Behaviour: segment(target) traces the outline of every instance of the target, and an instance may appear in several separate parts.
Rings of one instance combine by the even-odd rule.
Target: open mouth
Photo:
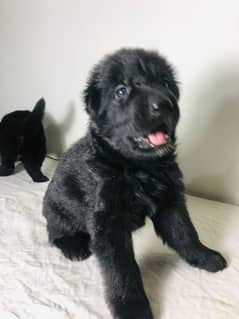
[[[157,149],[162,148],[168,144],[169,142],[170,144],[170,137],[166,132],[160,130],[152,132],[145,136],[135,137],[134,140],[138,145],[140,148],[144,149],[155,148]]]

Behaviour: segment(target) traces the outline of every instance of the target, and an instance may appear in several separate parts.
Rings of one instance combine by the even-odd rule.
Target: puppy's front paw
[[[153,319],[153,317],[148,301],[143,299],[125,299],[127,300],[116,302],[114,302],[113,307],[114,318],[117,319]]]
[[[210,272],[215,272],[223,270],[227,265],[227,263],[223,256],[219,253],[215,251],[211,250],[210,252],[206,254],[204,265],[201,267]]]
[[[195,263],[191,263],[195,266],[199,268],[204,269],[210,272],[215,272],[223,270],[227,265],[227,263],[223,256],[219,253],[216,251],[209,249],[206,246],[204,249],[197,253],[197,258],[195,261]]]
[[[0,166],[0,176],[8,176],[12,174],[14,170],[14,169],[6,167]]]
[[[33,177],[33,181],[36,182],[45,182],[49,181],[49,178],[43,175],[43,174],[41,175],[40,175]]]

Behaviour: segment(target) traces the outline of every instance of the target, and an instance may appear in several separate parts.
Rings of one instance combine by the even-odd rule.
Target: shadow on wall
[[[67,112],[64,119],[59,123],[58,124],[52,116],[52,115],[47,112],[45,115],[44,120],[45,133],[47,138],[47,149],[51,151],[54,151],[54,155],[58,157],[60,157],[65,150],[66,148],[66,142],[65,138],[68,131],[71,129],[73,121],[75,117],[75,104],[72,100],[66,108]]]
[[[179,141],[183,141],[180,148],[183,153],[178,157],[185,176],[185,180],[188,191],[190,194],[235,204],[239,204],[239,99],[239,65],[224,64],[210,70],[210,75],[206,74],[197,87],[193,88],[192,92],[196,92],[189,107],[190,116],[185,115],[183,120],[185,128],[180,137]]]

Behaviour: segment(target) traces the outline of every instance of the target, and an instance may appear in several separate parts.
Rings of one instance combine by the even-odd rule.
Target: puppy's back
[[[1,122],[0,125],[1,134],[17,135],[21,135],[23,132],[26,120],[31,112],[29,111],[15,111],[8,114],[3,117]]]
[[[12,112],[8,114],[3,117],[0,123],[0,128],[1,134],[7,134],[12,136],[14,135],[18,136],[27,134],[28,133],[34,134],[33,133],[38,131],[42,124],[42,120],[44,113],[45,107],[45,103],[44,99],[40,99],[36,104],[33,109],[32,112],[27,110],[19,110]]]

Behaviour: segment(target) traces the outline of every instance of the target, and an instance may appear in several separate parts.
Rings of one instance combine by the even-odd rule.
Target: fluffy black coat
[[[6,176],[11,175],[14,171],[16,161],[21,160],[26,170],[34,182],[44,182],[48,180],[48,178],[42,174],[41,169],[46,153],[46,143],[42,120],[45,108],[45,103],[44,99],[40,99],[36,104],[32,112],[28,111],[15,111],[5,115],[0,123],[0,157],[1,161],[0,170],[0,176]]]
[[[85,137],[78,142],[65,153],[58,166],[44,198],[43,213],[47,220],[47,225],[50,241],[54,244],[70,259],[82,260],[94,253],[99,261],[105,283],[107,300],[114,318],[123,319],[152,319],[153,317],[143,286],[139,268],[135,260],[132,242],[132,231],[144,225],[146,215],[152,220],[156,233],[171,247],[191,265],[213,272],[224,269],[226,262],[219,253],[204,246],[200,241],[197,233],[190,219],[185,203],[185,192],[181,172],[176,161],[175,151],[176,147],[175,129],[179,118],[179,110],[178,105],[179,91],[173,70],[166,60],[154,52],[137,49],[124,49],[104,58],[92,71],[85,92],[86,109],[90,117],[89,129]]]

